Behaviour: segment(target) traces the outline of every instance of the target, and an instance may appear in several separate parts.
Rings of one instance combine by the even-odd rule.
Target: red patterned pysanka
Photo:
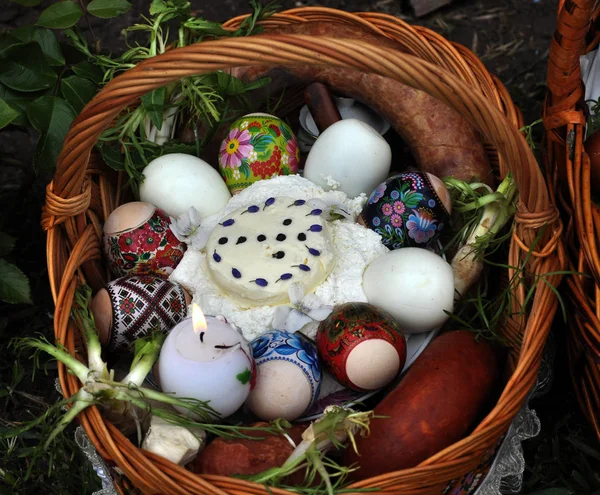
[[[114,351],[129,349],[137,338],[145,336],[155,328],[166,333],[187,316],[187,307],[185,293],[182,287],[174,283],[156,276],[131,276],[117,279],[108,283],[106,288],[110,297],[113,314],[110,338],[107,346],[109,350]]]
[[[351,302],[336,306],[331,314],[319,324],[316,340],[320,357],[325,365],[337,381],[348,388],[359,391],[364,390],[351,381],[347,374],[346,365],[348,357],[354,348],[361,343],[371,339],[381,339],[391,344],[398,353],[401,370],[406,358],[406,341],[404,337],[404,332],[394,319],[386,312],[367,303],[357,302]]]
[[[151,274],[161,276],[165,278],[169,276],[182,259],[187,247],[185,243],[178,240],[170,229],[170,219],[163,211],[157,208],[149,219],[136,228],[113,234],[104,234],[104,249],[107,257],[110,270],[113,275],[118,277],[126,275],[142,275]]]

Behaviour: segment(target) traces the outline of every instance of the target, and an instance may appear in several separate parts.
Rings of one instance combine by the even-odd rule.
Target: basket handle
[[[393,51],[386,51],[376,46],[354,40],[298,35],[257,35],[241,38],[231,38],[207,41],[173,50],[142,62],[109,82],[87,105],[74,121],[66,138],[59,157],[53,185],[53,193],[65,199],[80,194],[91,152],[100,135],[123,109],[148,92],[178,79],[239,66],[267,66],[324,65],[355,69],[379,74],[424,91],[442,101],[460,113],[485,135],[511,167],[521,198],[522,205],[527,212],[548,213],[546,220],[556,218],[554,208],[550,203],[544,179],[536,161],[524,138],[499,110],[485,100],[484,95],[442,69],[412,56]]]
[[[584,95],[583,85],[581,81],[580,56],[584,51],[596,0],[568,0],[560,2],[557,27],[552,40],[549,55],[547,82],[549,93],[544,124],[547,130],[556,129],[568,124],[586,124],[581,113],[574,110],[577,104]]]

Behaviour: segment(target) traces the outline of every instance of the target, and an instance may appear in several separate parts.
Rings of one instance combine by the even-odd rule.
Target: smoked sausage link
[[[264,67],[236,67],[231,74],[242,79],[253,80],[262,76],[272,76],[276,88],[295,81],[307,84],[317,81],[326,85],[333,91],[356,99],[373,108],[386,118],[395,131],[401,136],[411,151],[420,169],[441,178],[448,176],[467,181],[475,179],[483,181],[494,187],[494,179],[480,135],[462,116],[442,102],[424,92],[402,84],[392,79],[369,73],[335,67],[323,67],[309,65],[290,68],[270,70]],[[292,34],[354,39],[375,44],[383,48],[403,51],[402,46],[393,40],[357,26],[319,21],[309,21],[267,29],[264,34]]]
[[[361,467],[349,476],[355,481],[416,466],[426,459],[463,438],[470,430],[483,411],[485,405],[494,393],[501,369],[499,355],[496,349],[483,341],[476,341],[474,333],[459,330],[445,333],[434,339],[417,359],[397,386],[374,408],[374,414],[387,417],[372,419],[369,437],[357,437],[358,457],[351,446],[347,448],[342,457],[342,464],[348,466],[355,463]]]

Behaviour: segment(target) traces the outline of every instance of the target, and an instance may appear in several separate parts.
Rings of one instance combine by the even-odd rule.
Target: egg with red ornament
[[[187,248],[186,244],[176,238],[170,227],[170,218],[164,211],[151,204],[144,202],[130,202],[122,205],[115,209],[109,216],[103,226],[103,245],[110,272],[116,277],[128,275],[154,275],[166,278],[172,273],[182,259]]]
[[[392,381],[403,368],[406,360],[406,341],[403,330],[388,313],[368,303],[352,302],[335,306],[331,315],[320,323],[316,339],[318,349],[322,362],[338,382],[350,389],[360,391],[367,391],[380,389]]]

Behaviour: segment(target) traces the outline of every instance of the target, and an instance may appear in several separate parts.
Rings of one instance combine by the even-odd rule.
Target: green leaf
[[[126,171],[125,162],[125,156],[120,150],[115,147],[106,145],[98,146],[102,157],[103,162],[114,170],[119,171]]]
[[[34,158],[34,167],[38,170],[46,170],[54,168],[64,140],[71,124],[76,114],[72,107],[66,101],[61,98],[53,96],[42,96],[29,105],[27,111],[27,115],[33,127],[41,133],[40,137],[38,141]]]
[[[103,71],[97,66],[87,61],[82,61],[72,67],[73,72],[77,75],[84,78],[89,80],[99,85],[103,79]]]
[[[78,114],[84,107],[94,96],[98,90],[96,84],[89,80],[76,75],[72,75],[61,80],[61,92],[63,96],[71,105]]]
[[[250,382],[251,378],[252,378],[252,374],[251,370],[247,368],[245,371],[240,373],[236,375],[236,379],[242,384],[244,385]]]
[[[45,57],[40,46],[37,42],[30,42],[21,44],[14,45],[7,49],[2,54],[2,60],[0,60],[0,82],[12,89],[23,92],[37,91],[53,87],[57,79],[57,74],[52,70]]]
[[[219,91],[221,94],[233,96],[243,94],[246,90],[245,86],[241,80],[227,73],[223,72],[217,72],[217,83],[219,87]]]
[[[26,113],[28,104],[42,95],[43,92],[38,92],[20,93],[12,90],[0,83],[0,98],[4,100],[12,109],[18,112],[18,116],[12,121],[12,125],[28,126],[29,124]]]
[[[74,26],[84,14],[79,3],[72,1],[61,1],[53,4],[41,13],[37,23],[38,26],[54,29],[65,29]]]
[[[280,125],[279,127],[280,129],[282,134],[286,141],[288,141],[292,139],[292,134],[290,133],[291,129],[286,125]]]
[[[0,232],[0,257],[6,256],[13,250],[16,243],[16,238],[13,237],[3,232]]]
[[[38,43],[49,64],[53,66],[61,66],[65,64],[65,59],[55,34],[51,30],[34,26],[25,26],[14,30],[10,33],[13,37],[24,43],[30,42],[34,41]]]
[[[31,292],[29,282],[25,275],[19,268],[3,259],[0,259],[0,300],[11,304],[26,303],[32,303],[31,296]]]
[[[131,9],[132,5],[128,0],[92,0],[87,7],[87,11],[91,14],[96,17],[105,19],[110,18],[114,18],[127,12]]]
[[[267,149],[274,141],[271,135],[267,134],[257,134],[252,137],[251,143],[254,147],[254,150],[258,153],[264,153]]]
[[[13,109],[7,102],[0,98],[0,129],[4,128],[17,118],[19,116],[19,112]]]
[[[242,173],[246,179],[250,179],[249,178],[251,174],[251,170],[247,162],[248,161],[244,159],[241,166],[240,165],[239,169]]]
[[[0,35],[0,55],[1,57],[2,52],[8,48],[15,44],[19,44],[21,42],[12,36],[11,36],[10,32],[5,32]]]
[[[163,0],[153,0],[150,7],[149,12],[151,16],[154,16],[161,13],[166,11],[170,9],[169,8]]]
[[[13,2],[26,7],[30,7],[39,5],[42,1],[43,0],[10,0]]]
[[[192,155],[196,157],[196,145],[192,144],[183,143],[175,141],[169,141],[160,147],[160,155],[175,153],[183,153]],[[154,157],[150,157],[153,159]]]
[[[142,108],[147,112],[152,122],[156,128],[160,130],[162,128],[163,120],[163,115],[165,96],[166,89],[164,86],[147,93],[141,97]]]

